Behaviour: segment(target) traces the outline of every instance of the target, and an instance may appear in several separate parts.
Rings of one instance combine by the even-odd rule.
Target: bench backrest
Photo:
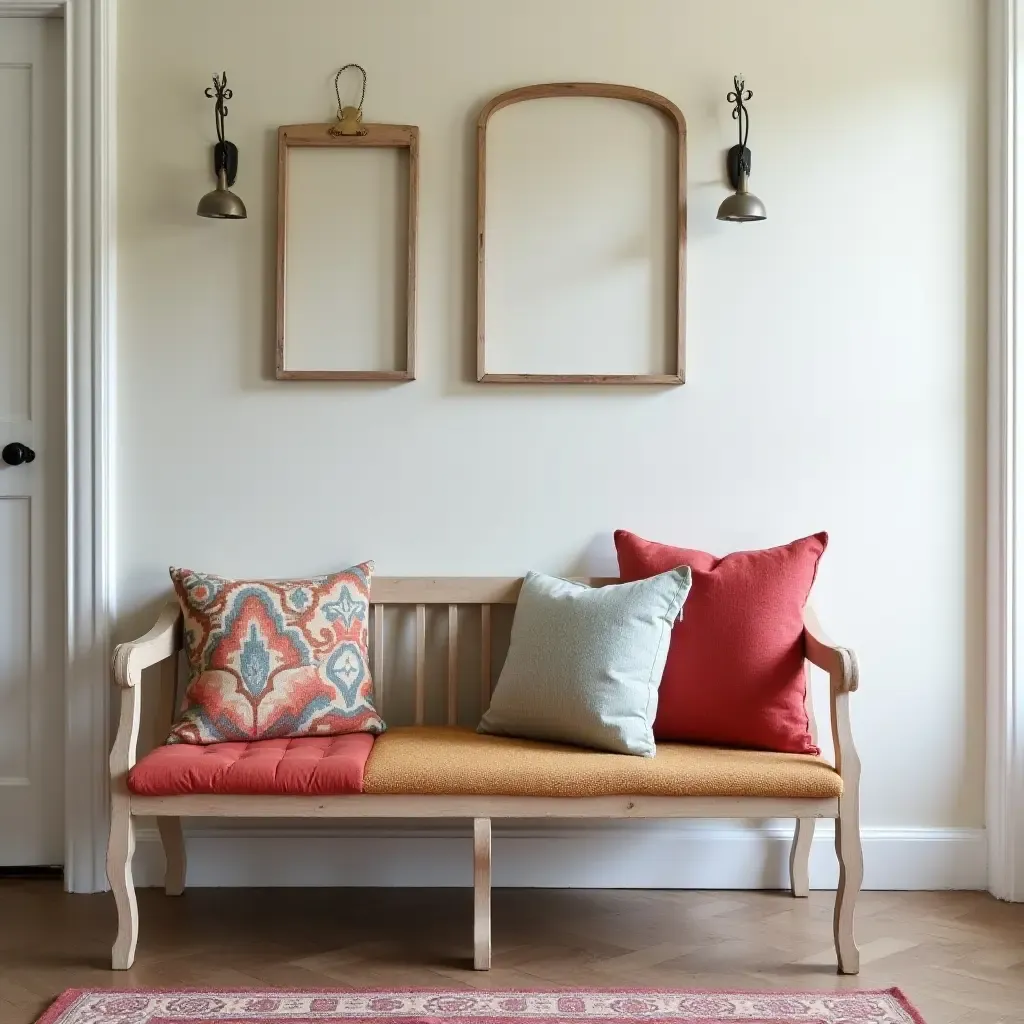
[[[433,722],[475,724],[489,703],[493,683],[504,660],[511,608],[517,601],[523,578],[449,577],[375,577],[371,587],[371,665],[377,705],[385,719],[395,724]],[[584,578],[579,581],[598,587],[617,582],[616,578]],[[411,666],[411,708],[406,671]],[[402,655],[411,647],[412,665]],[[406,645],[411,627],[412,643]],[[469,685],[460,687],[460,680],[466,680]]]
[[[488,704],[506,655],[513,611],[524,579],[511,577],[375,577],[371,589],[370,656],[376,705],[388,724],[458,724],[475,726]],[[155,725],[155,742],[162,742],[169,727],[181,681],[172,663]],[[577,578],[592,587],[617,583],[617,578]],[[809,686],[807,708],[814,733],[814,716]]]

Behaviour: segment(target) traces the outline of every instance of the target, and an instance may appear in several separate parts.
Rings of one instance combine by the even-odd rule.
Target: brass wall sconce
[[[202,197],[197,206],[197,216],[215,219],[243,219],[247,217],[245,205],[239,197],[229,190],[236,180],[238,164],[238,150],[234,144],[226,140],[224,124],[228,111],[226,103],[233,95],[227,84],[226,71],[221,76],[213,75],[213,86],[205,89],[206,98],[215,99],[215,121],[218,140],[213,149],[214,174],[217,180],[216,188]]]
[[[766,210],[761,200],[748,191],[748,179],[751,168],[751,154],[746,144],[749,133],[749,116],[745,102],[752,98],[752,91],[745,88],[743,76],[734,76],[734,90],[727,94],[727,100],[734,105],[732,117],[738,121],[739,139],[738,145],[731,147],[727,155],[727,175],[734,194],[726,198],[719,207],[717,219],[721,221],[742,222],[760,221],[766,219]]]

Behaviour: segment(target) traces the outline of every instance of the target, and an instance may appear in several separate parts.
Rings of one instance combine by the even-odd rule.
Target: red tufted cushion
[[[190,794],[283,795],[342,795],[362,792],[364,768],[375,738],[366,732],[335,736],[259,740],[251,742],[223,742],[206,745],[178,744],[159,747],[142,758],[128,774],[128,787],[134,793],[141,796],[168,796]]]

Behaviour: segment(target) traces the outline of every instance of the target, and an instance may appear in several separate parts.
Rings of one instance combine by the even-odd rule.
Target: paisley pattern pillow
[[[235,581],[176,567],[169,571],[184,617],[184,643],[189,669],[188,686],[168,742],[201,744],[365,732],[380,734],[386,727],[372,705],[372,683],[368,662],[369,593],[373,562],[367,562],[336,574],[300,580],[266,581]]]

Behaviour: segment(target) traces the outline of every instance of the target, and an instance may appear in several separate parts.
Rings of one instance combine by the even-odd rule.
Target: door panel
[[[30,567],[31,515],[31,499],[27,497],[5,497],[0,500],[0,585],[0,675],[0,787],[23,787],[29,785],[31,774],[31,721],[29,680],[31,665]]]
[[[65,333],[63,228],[64,222],[64,138],[63,25],[58,19],[0,18],[0,257],[0,448],[17,441],[35,452],[35,459],[11,466],[0,459],[0,866],[58,864],[63,860],[64,631],[64,509],[63,378]]]
[[[0,123],[3,127],[5,144],[0,149],[0,180],[6,184],[0,192],[0,233],[3,249],[0,279],[0,336],[5,340],[0,346],[0,420],[23,421],[30,415],[30,304],[31,288],[29,259],[10,259],[11,254],[30,253],[31,188],[30,183],[31,156],[32,66],[0,65]]]

